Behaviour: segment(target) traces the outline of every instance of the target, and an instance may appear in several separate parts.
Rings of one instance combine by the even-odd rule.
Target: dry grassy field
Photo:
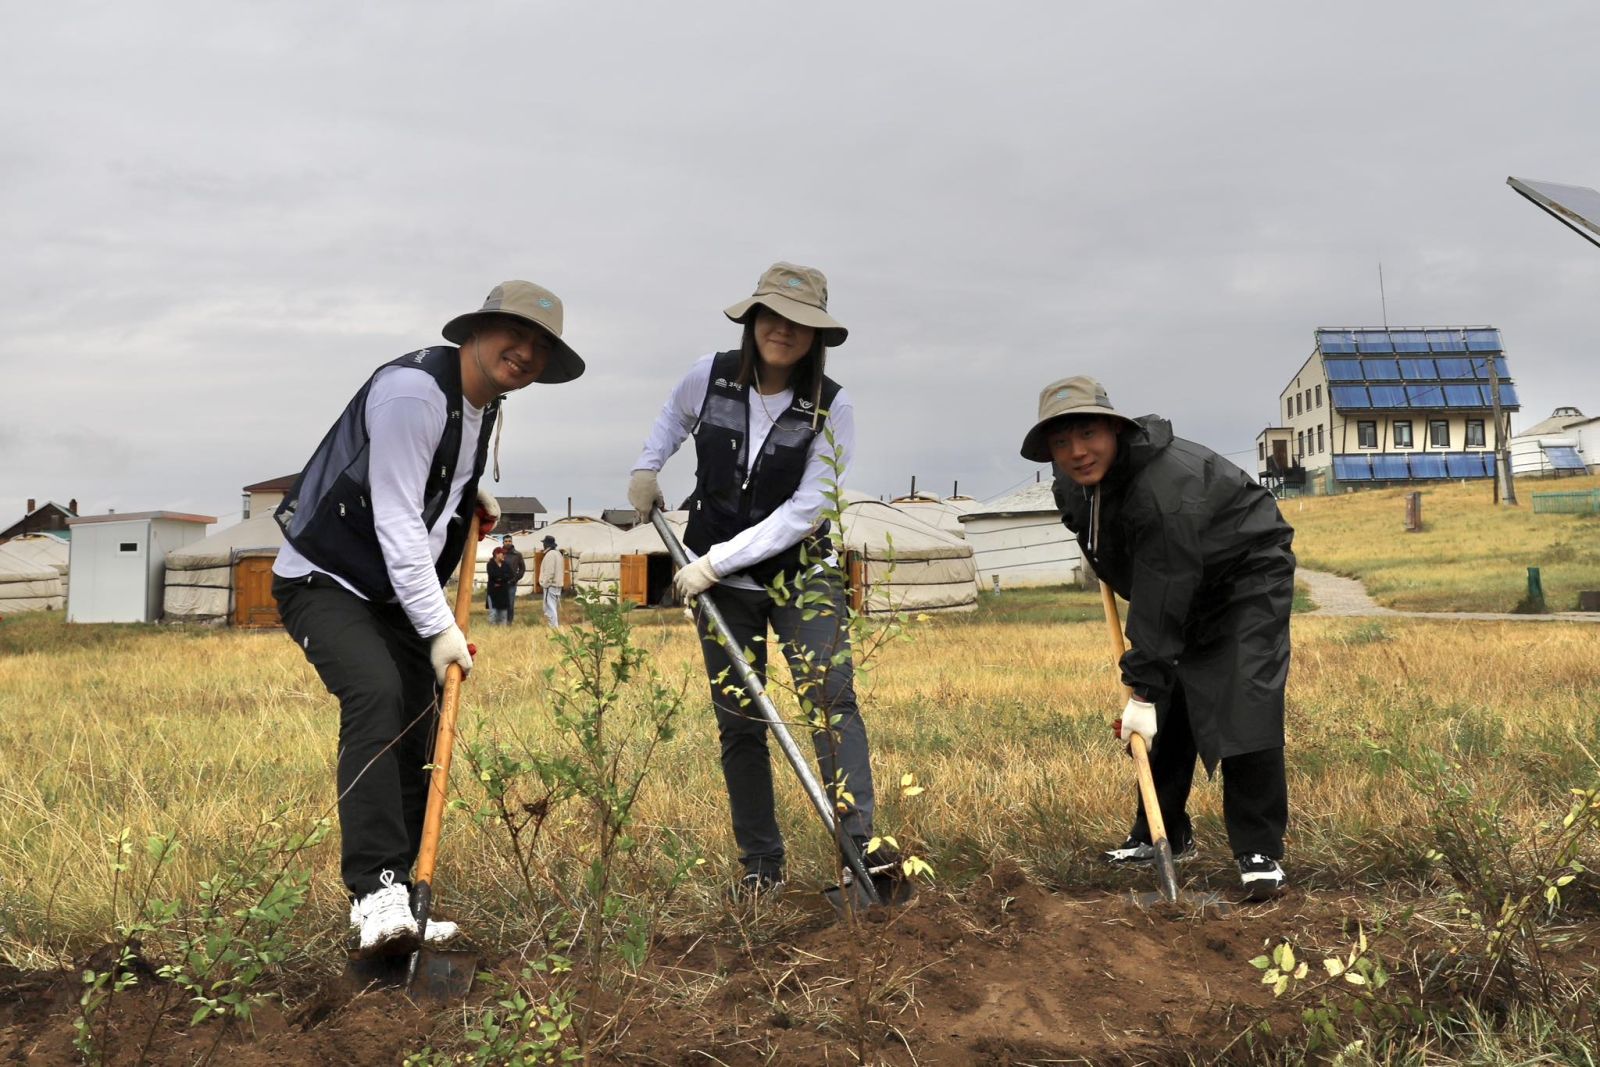
[[[1492,486],[1486,481],[1433,485],[1422,488],[1424,529],[1419,533],[1402,534],[1406,490],[1375,490],[1334,497],[1312,497],[1284,502],[1284,514],[1296,527],[1295,549],[1301,565],[1363,579],[1369,593],[1380,603],[1393,608],[1426,611],[1515,611],[1527,592],[1527,568],[1539,567],[1549,609],[1574,610],[1579,590],[1600,590],[1600,517],[1533,513],[1533,494],[1600,489],[1600,475],[1580,478],[1522,479],[1517,484],[1519,507],[1491,507]]]
[[[1593,1062],[1600,854],[1592,808],[1563,826],[1581,790],[1600,785],[1600,694],[1595,627],[1296,617],[1290,695],[1291,891],[1281,903],[1219,917],[1143,913],[1118,900],[1149,876],[1107,871],[1093,857],[1127,831],[1131,769],[1107,733],[1118,695],[1094,596],[1061,590],[1005,593],[967,615],[923,619],[875,653],[861,688],[880,791],[879,828],[927,859],[935,873],[914,904],[887,921],[836,923],[812,891],[833,880],[832,852],[783,767],[777,771],[793,881],[787,898],[755,915],[725,900],[734,865],[714,730],[692,633],[680,613],[631,612],[632,639],[683,704],[673,735],[647,749],[652,703],[640,685],[623,686],[606,722],[622,772],[650,758],[614,883],[615,913],[586,904],[583,864],[595,841],[592,803],[541,801],[539,778],[515,761],[574,751],[550,701],[571,677],[542,627],[473,628],[480,659],[467,688],[438,881],[443,910],[466,925],[490,971],[468,1008],[414,1010],[395,994],[335,995],[347,903],[337,875],[336,838],[298,850],[249,850],[276,833],[304,832],[332,813],[336,706],[283,633],[191,632],[155,627],[68,627],[52,616],[7,619],[0,635],[0,1048],[28,1062],[452,1062],[552,1062],[583,1033],[594,1062],[680,1063],[1283,1062],[1347,1052],[1343,1062]],[[254,1010],[191,1025],[192,989],[168,994],[149,976],[83,1027],[80,969],[161,901],[175,914],[144,932],[140,957],[157,965],[206,920],[201,901],[244,857],[268,872],[304,872],[304,903],[250,927],[267,877],[220,906],[274,947],[258,970],[232,981]],[[1343,507],[1359,530],[1399,527],[1395,494],[1288,505],[1304,560],[1366,577],[1398,604],[1414,569],[1382,562],[1422,543],[1398,533],[1366,536],[1370,560],[1340,554],[1327,517]],[[1194,804],[1201,855],[1179,872],[1190,888],[1233,888],[1216,783],[1198,784]],[[1476,569],[1476,581],[1438,580],[1418,597],[1427,604],[1482,607],[1460,590],[1498,588],[1498,564],[1489,549],[1433,570]],[[1573,582],[1595,584],[1594,521],[1567,519],[1551,543],[1574,545]],[[1312,966],[1275,995],[1251,960],[1288,941]],[[537,841],[515,840],[494,813],[496,796],[539,821]],[[547,1050],[515,1053],[504,1034],[545,1023],[558,1034]],[[1328,955],[1379,966],[1383,981],[1348,982],[1321,965]],[[1436,531],[1463,528],[1443,490],[1427,504]],[[553,952],[576,961],[565,975],[527,969]],[[514,989],[546,1013],[517,1015]],[[1550,568],[1545,589],[1565,589],[1569,572]]]

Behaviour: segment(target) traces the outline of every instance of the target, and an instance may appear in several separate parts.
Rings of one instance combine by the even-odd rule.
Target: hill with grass
[[[1410,489],[1378,489],[1333,496],[1283,500],[1282,510],[1296,530],[1295,549],[1301,567],[1359,578],[1377,602],[1396,609],[1430,611],[1527,611],[1528,567],[1539,567],[1546,604],[1550,610],[1574,610],[1581,590],[1600,590],[1600,515],[1535,514],[1533,494],[1600,489],[1600,476],[1579,478],[1522,480],[1517,483],[1518,507],[1494,505],[1491,485],[1485,481],[1428,485],[1422,489],[1423,530],[1413,533],[1405,531],[1405,498]]]

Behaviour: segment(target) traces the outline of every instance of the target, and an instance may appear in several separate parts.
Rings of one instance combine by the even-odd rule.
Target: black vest
[[[688,506],[690,514],[683,541],[699,554],[762,521],[792,496],[801,484],[813,439],[825,430],[827,413],[841,386],[824,376],[820,407],[823,413],[816,429],[811,428],[815,411],[811,398],[796,395],[788,408],[778,416],[758,456],[749,457],[749,386],[737,384],[740,352],[730,351],[715,355],[704,401],[694,431],[697,459],[696,486]],[[813,564],[831,552],[827,522],[818,531],[785,551],[750,566],[742,573],[764,585],[781,573],[792,576],[802,568],[802,549]]]
[[[376,531],[370,501],[369,442],[365,415],[367,398],[377,374],[391,367],[412,367],[429,373],[445,396],[448,412],[444,432],[434,451],[420,516],[426,528],[432,529],[445,510],[461,446],[464,402],[458,348],[441,346],[411,352],[380,367],[357,392],[321,443],[274,514],[287,542],[314,565],[348,581],[360,593],[373,601],[388,602],[395,596]],[[484,409],[472,477],[464,488],[435,569],[442,587],[459,564],[476,501],[477,482],[483,471],[500,403],[498,398]]]

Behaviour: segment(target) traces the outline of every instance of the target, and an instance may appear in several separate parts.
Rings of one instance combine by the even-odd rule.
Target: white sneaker
[[[359,929],[358,951],[365,953],[399,954],[412,951],[418,945],[418,927],[410,909],[408,888],[402,884],[392,884],[383,887],[357,900],[352,906],[352,925]]]
[[[1243,889],[1247,900],[1253,902],[1264,902],[1277,896],[1282,890],[1286,882],[1285,873],[1277,861],[1263,854],[1241,854],[1237,859]]]
[[[427,924],[427,932],[424,939],[427,943],[437,944],[449,941],[460,934],[458,923],[446,920],[436,920],[430,918]],[[358,934],[362,926],[359,904],[352,902],[350,914],[350,924],[352,931]]]

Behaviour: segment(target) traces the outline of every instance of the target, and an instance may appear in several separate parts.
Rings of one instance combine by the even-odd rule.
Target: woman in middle
[[[854,694],[846,596],[822,514],[833,482],[840,482],[854,443],[853,408],[848,394],[824,373],[825,349],[843,344],[848,331],[827,313],[827,281],[819,270],[779,262],[763,273],[753,296],[726,309],[727,318],[743,326],[740,347],[700,358],[675,386],[659,414],[630,478],[629,501],[643,519],[663,503],[657,473],[688,436],[696,438],[697,474],[684,541],[691,561],[673,580],[684,600],[713,589],[716,603],[759,677],[766,681],[768,626],[776,634],[796,688],[834,725],[812,733],[822,778],[873,875],[897,872],[899,860],[885,844],[865,855],[872,830],[874,795],[866,734]],[[776,890],[784,883],[785,850],[775,813],[766,724],[752,706],[742,707],[727,653],[698,615],[703,652],[720,734],[721,758],[742,873],[732,892],[743,900]],[[774,597],[771,584],[782,574],[785,593]]]

